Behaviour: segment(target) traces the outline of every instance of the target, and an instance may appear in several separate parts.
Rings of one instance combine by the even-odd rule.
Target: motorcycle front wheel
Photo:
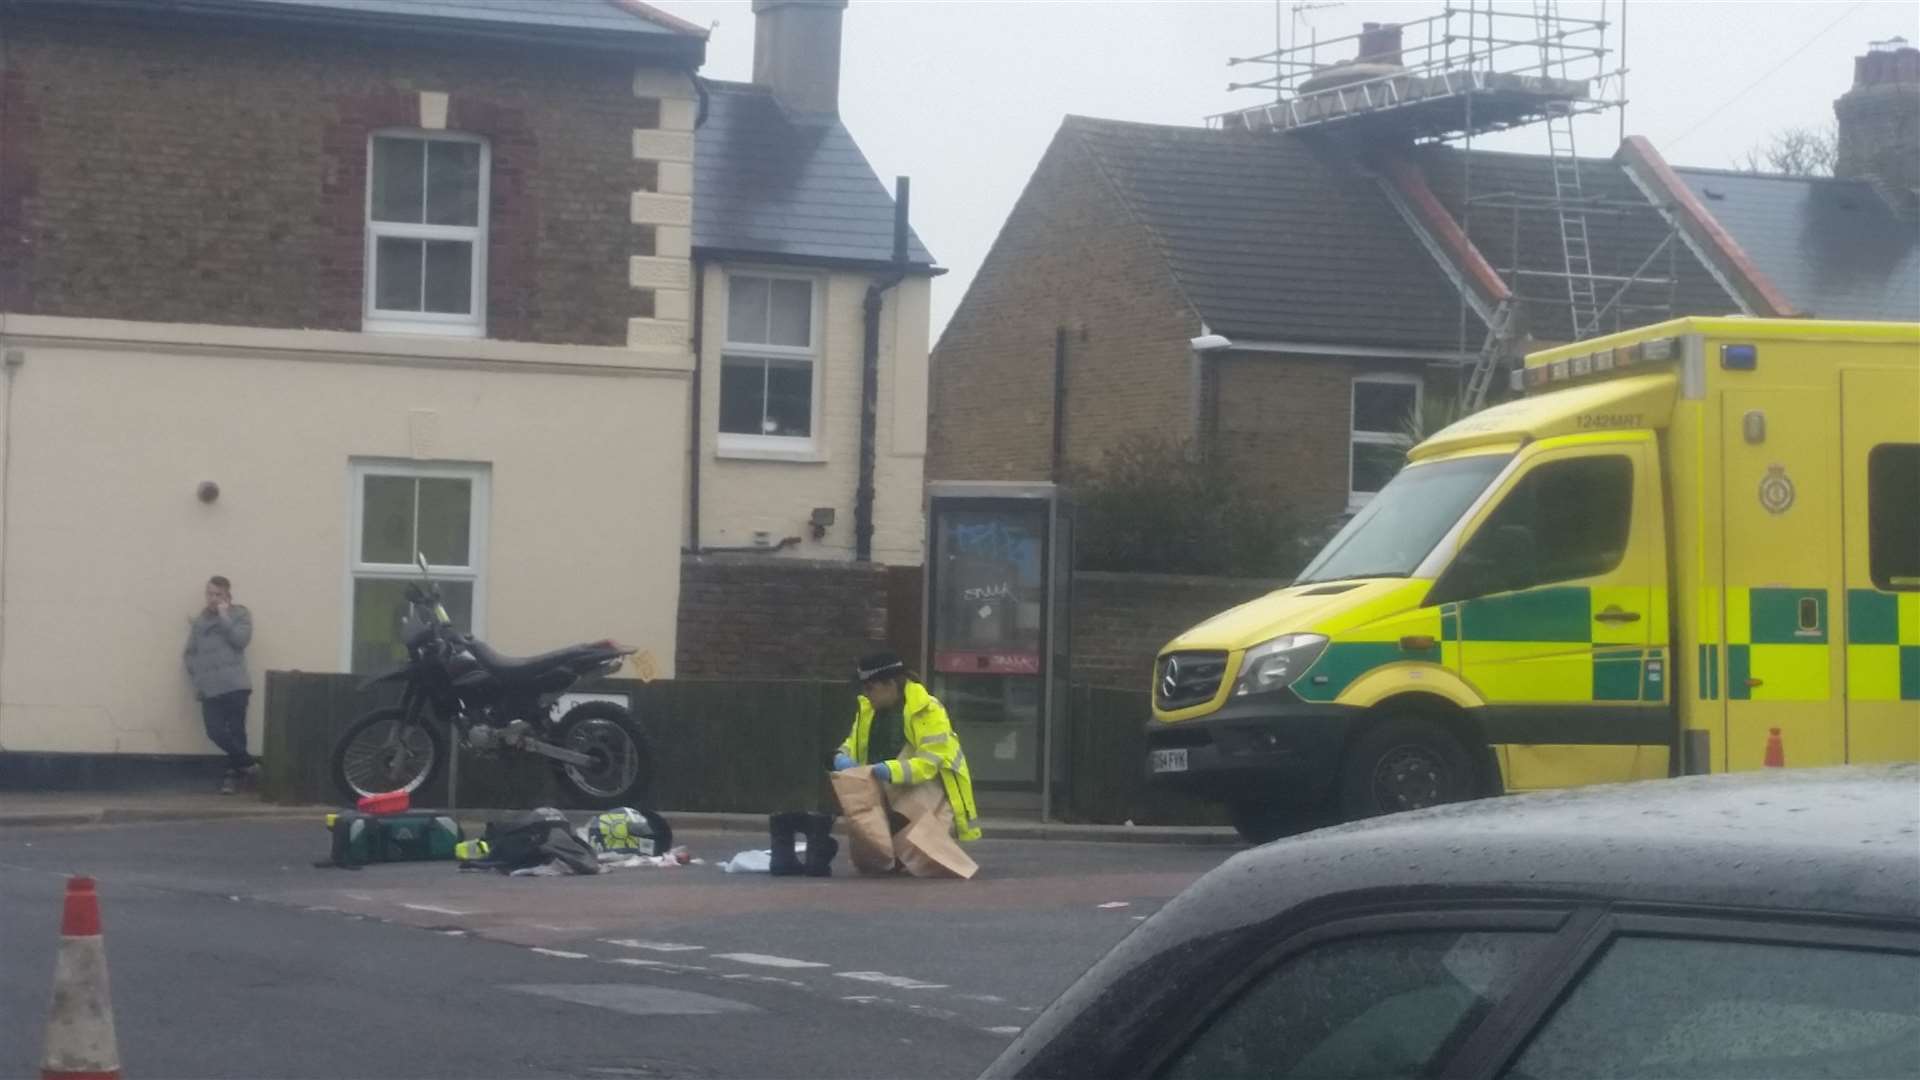
[[[336,744],[333,754],[333,775],[336,788],[349,804],[363,797],[397,791],[416,794],[432,780],[447,759],[446,737],[428,722],[409,720],[399,707],[374,710],[354,723]]]
[[[581,807],[600,809],[628,806],[648,808],[654,762],[646,738],[637,721],[626,708],[613,702],[591,701],[576,705],[563,716],[554,731],[553,742],[566,749],[589,756],[593,761],[588,765],[556,764],[556,771]]]

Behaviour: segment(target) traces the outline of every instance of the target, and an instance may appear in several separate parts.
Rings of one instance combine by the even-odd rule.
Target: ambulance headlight
[[[1328,642],[1327,636],[1316,634],[1288,634],[1265,642],[1247,651],[1242,661],[1239,676],[1234,689],[1234,697],[1241,697],[1272,692],[1284,689],[1301,676],[1323,654]]]

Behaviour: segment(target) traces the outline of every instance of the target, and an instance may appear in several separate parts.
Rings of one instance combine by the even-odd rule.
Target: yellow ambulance
[[[1457,422],[1410,450],[1408,465],[1327,544],[1291,586],[1216,616],[1167,644],[1155,664],[1147,769],[1154,782],[1226,803],[1244,837],[1271,839],[1318,807],[1346,820],[1493,793],[1761,767],[1920,759],[1920,324],[1692,317],[1538,353],[1516,375],[1523,395]]]

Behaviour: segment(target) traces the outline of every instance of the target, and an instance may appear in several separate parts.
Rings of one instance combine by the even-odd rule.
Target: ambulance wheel
[[[1474,798],[1477,793],[1476,773],[1471,756],[1459,741],[1438,724],[1417,717],[1386,718],[1364,733],[1350,748],[1342,771],[1340,799],[1344,818],[1352,820],[1417,809]]]
[[[1301,830],[1300,820],[1305,814],[1299,806],[1261,801],[1241,800],[1228,803],[1227,808],[1231,824],[1242,840],[1251,845],[1262,845]]]

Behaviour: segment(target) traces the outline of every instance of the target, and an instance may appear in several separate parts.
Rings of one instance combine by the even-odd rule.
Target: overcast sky
[[[1250,66],[1228,69],[1227,58],[1265,53],[1274,47],[1277,5],[1270,0],[853,0],[845,15],[841,109],[845,122],[883,179],[912,176],[914,227],[949,274],[935,282],[933,319],[937,337],[1065,114],[1171,124],[1200,124],[1207,115],[1266,101],[1271,94],[1255,90],[1227,92],[1228,81],[1260,78]],[[1733,167],[1747,149],[1781,128],[1830,124],[1833,100],[1851,85],[1852,59],[1871,42],[1898,35],[1920,42],[1920,7],[1909,0],[1734,2],[1631,0],[1626,9],[1627,133],[1648,136],[1673,164]],[[662,8],[713,29],[704,75],[750,80],[753,18],[748,0],[656,0]],[[1346,2],[1292,15],[1296,0],[1285,0],[1288,41],[1351,35],[1363,21],[1405,22],[1438,14],[1445,3]],[[1581,156],[1609,156],[1619,142],[1619,115],[1584,118],[1576,135]],[[1545,153],[1545,129],[1538,126],[1478,141],[1475,146]],[[1563,15],[1598,18],[1600,3],[1561,2]],[[1503,0],[1501,10],[1530,11],[1532,4]],[[1616,22],[1622,7],[1614,0],[1605,9]]]

